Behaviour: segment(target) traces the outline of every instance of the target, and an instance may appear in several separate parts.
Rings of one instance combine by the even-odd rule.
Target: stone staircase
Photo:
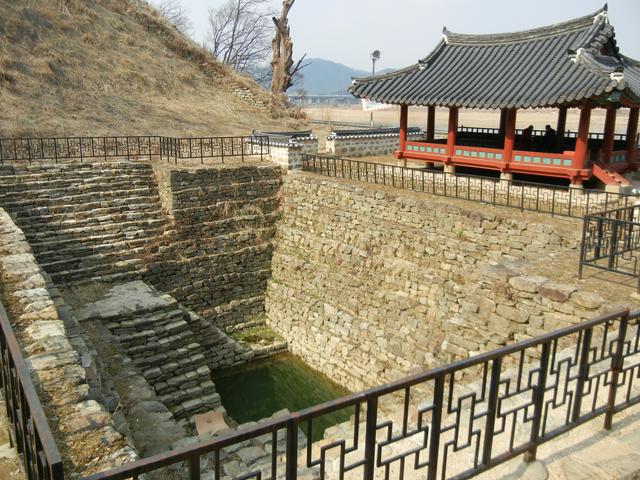
[[[211,378],[211,369],[227,363],[231,364],[240,359],[244,353],[239,345],[232,341],[216,328],[183,307],[171,296],[159,293],[139,280],[110,286],[108,291],[99,299],[77,310],[76,315],[81,322],[98,321],[107,327],[127,355],[176,419],[189,419],[193,414],[222,409],[220,397]]]
[[[151,243],[163,230],[165,219],[162,213],[156,184],[151,166],[141,163],[116,162],[110,163],[22,166],[5,166],[0,168],[0,206],[5,208],[25,234],[39,263],[57,284],[90,279],[117,279],[136,278],[141,270],[145,253]]]

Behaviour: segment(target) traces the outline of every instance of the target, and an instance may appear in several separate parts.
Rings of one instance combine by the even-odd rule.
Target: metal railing
[[[10,429],[10,446],[16,449],[21,458],[21,464],[29,480],[60,480],[64,478],[62,461],[34,386],[28,369],[4,308],[0,303],[0,387],[2,391]]]
[[[635,204],[635,196],[596,190],[582,190],[545,184],[496,179],[487,177],[448,173],[438,170],[419,169],[334,157],[302,154],[303,170],[331,177],[343,178],[461,199],[562,216],[581,218],[586,214],[604,211],[612,208],[627,207]]]
[[[640,402],[640,353],[639,312],[622,311],[465,359],[384,385],[354,394],[191,446],[158,455],[90,476],[87,480],[114,480],[132,478],[169,467],[174,471],[187,470],[190,479],[198,480],[206,473],[220,479],[230,451],[263,439],[269,459],[259,468],[236,472],[230,476],[239,479],[284,478],[294,480],[299,476],[318,478],[344,478],[344,474],[357,475],[365,480],[400,478],[412,471],[428,480],[469,478],[522,454],[534,459],[538,446],[598,416],[604,415],[604,428],[611,429],[613,414]],[[343,438],[328,438],[322,445],[299,444],[300,429],[304,427],[310,439],[316,421],[323,416],[342,409],[353,413],[351,426]],[[461,385],[460,380],[471,376],[478,380],[475,385]],[[389,401],[395,405],[395,414],[384,413]]]
[[[155,159],[177,163],[181,160],[199,160],[202,164],[206,159],[219,158],[221,162],[233,157],[244,161],[245,157],[258,156],[262,159],[270,153],[268,136],[252,136],[179,138],[155,136],[65,137],[33,138],[16,138],[0,139],[0,165],[11,164],[31,164],[35,162],[51,162],[56,163],[78,161],[105,161],[124,158],[151,161]]]
[[[138,479],[146,473],[163,472],[169,478],[188,478],[198,480],[208,474],[221,479],[231,452],[261,440],[269,458],[260,467],[230,474],[235,479],[295,479],[311,474],[316,478],[343,478],[346,473],[360,474],[364,480],[400,478],[412,470],[428,480],[469,478],[522,454],[534,459],[538,446],[598,416],[604,416],[604,429],[611,429],[614,414],[640,402],[640,312],[619,311],[531,339],[526,340],[287,415],[212,439],[91,475],[84,480]],[[13,432],[12,440],[24,456],[29,479],[63,480],[62,465],[17,343],[5,314],[1,309],[2,384]],[[330,438],[320,445],[300,441],[303,427],[308,438],[313,438],[314,423],[326,415],[345,410],[353,414],[349,429],[343,438]],[[473,384],[464,384],[469,377],[477,381]]]
[[[582,279],[583,270],[585,266],[618,273],[638,278],[637,288],[640,293],[640,205],[632,206],[604,211],[596,214],[584,216],[580,258],[579,275]]]

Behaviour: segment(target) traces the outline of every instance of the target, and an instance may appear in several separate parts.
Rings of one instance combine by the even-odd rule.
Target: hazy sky
[[[319,57],[345,64],[354,68],[370,69],[369,53],[376,48],[382,51],[379,68],[398,68],[412,64],[427,54],[441,38],[442,28],[445,24],[450,31],[462,33],[492,33],[525,29],[556,23],[591,13],[603,6],[605,0],[339,0],[297,0],[290,14],[290,22],[296,58],[305,52],[310,57]],[[623,54],[640,60],[640,0],[609,0],[609,19],[616,29],[616,38]],[[192,37],[199,42],[204,39],[207,29],[207,12],[209,8],[221,5],[225,0],[181,0],[193,23]],[[280,0],[271,0],[275,10],[280,6]]]

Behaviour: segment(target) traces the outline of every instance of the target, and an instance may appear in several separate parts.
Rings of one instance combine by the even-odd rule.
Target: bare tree
[[[265,74],[264,66],[266,62],[270,48],[269,43],[270,17],[273,13],[268,9],[269,0],[229,0],[220,7],[209,9],[209,29],[207,37],[207,45],[210,52],[220,61],[232,67],[237,71],[247,73],[260,81]]]
[[[293,43],[291,39],[288,18],[288,14],[296,0],[283,0],[279,19],[275,15],[272,19],[276,27],[275,33],[272,43],[273,56],[272,61],[272,82],[271,87],[273,93],[280,94],[284,92],[293,85],[295,75],[308,64],[303,63],[306,54],[301,57],[296,64],[293,60]]]
[[[186,35],[191,31],[192,24],[185,10],[179,0],[161,0],[158,4],[157,8],[159,11],[177,30]]]

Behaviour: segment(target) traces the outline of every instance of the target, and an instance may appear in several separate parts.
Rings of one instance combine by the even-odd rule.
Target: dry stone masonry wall
[[[337,382],[357,389],[400,377],[418,369],[422,369],[574,323],[602,311],[602,300],[573,286],[556,284],[545,278],[526,276],[526,264],[552,252],[564,256],[578,245],[578,222],[538,215],[513,217],[517,211],[404,192],[384,191],[373,186],[329,181],[308,174],[288,175],[284,181],[283,219],[278,229],[266,307],[270,324],[288,340],[290,349]]]
[[[158,252],[149,257],[147,280],[161,291],[168,293],[218,327],[236,327],[261,321],[264,314],[264,294],[271,271],[272,242],[279,205],[282,173],[280,167],[267,164],[244,164],[226,167],[199,169],[156,167],[162,205],[170,219],[170,226],[154,248]]]
[[[352,157],[380,156],[393,154],[399,147],[399,137],[398,133],[393,133],[389,134],[362,134],[342,136],[331,135],[327,137],[326,146],[326,151],[334,155]],[[422,141],[426,139],[425,133],[421,132],[409,132],[408,137],[409,141]]]

